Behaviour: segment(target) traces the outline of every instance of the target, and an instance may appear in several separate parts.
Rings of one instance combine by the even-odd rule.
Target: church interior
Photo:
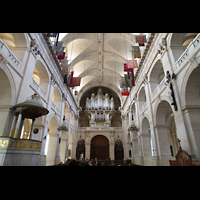
[[[54,166],[74,159],[78,162],[86,159],[93,160],[97,158],[103,163],[107,161],[121,165],[144,166],[200,166],[200,33],[195,33],[0,33],[0,166]]]

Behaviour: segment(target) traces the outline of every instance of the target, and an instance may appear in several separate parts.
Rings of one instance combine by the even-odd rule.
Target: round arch
[[[143,151],[144,165],[147,166],[151,165],[152,156],[151,151],[151,142],[150,127],[150,123],[148,119],[146,118],[148,117],[144,117],[141,124],[142,125],[141,128],[141,142]]]
[[[145,87],[142,85],[139,90],[138,95],[139,93],[138,97],[139,107],[140,109],[141,107],[146,101],[146,96]]]
[[[57,107],[59,110],[61,106],[61,92],[58,87],[55,86],[54,89],[52,98],[52,102],[54,102],[54,103]]]
[[[199,65],[195,67],[192,65],[190,65],[185,74],[183,77],[183,79],[181,87],[181,94],[180,99],[182,107],[186,105],[186,90],[188,83],[189,79],[191,75],[195,69],[200,68],[200,65]]]
[[[10,129],[9,125],[10,111],[10,107],[12,96],[12,90],[10,82],[8,77],[4,71],[5,70],[0,69],[0,92],[1,96],[0,101],[0,136],[8,134],[8,132]]]
[[[150,84],[151,92],[153,92],[163,79],[165,75],[164,73],[164,69],[161,59],[157,59],[157,60],[152,66],[154,67],[152,67],[150,72],[149,79]]]
[[[153,121],[156,122],[156,115],[158,107],[161,102],[161,101],[165,101],[169,103],[170,106],[171,104],[171,102],[168,96],[163,95],[162,97],[161,95],[159,99],[157,98],[155,103],[153,107],[154,114],[153,112],[153,119],[154,117]]]
[[[150,125],[152,123],[150,119],[149,114],[148,116],[145,112],[144,114],[140,121],[140,124],[142,124],[144,119],[147,118],[147,119]]]
[[[158,145],[158,152],[160,157],[161,163],[161,165],[169,165],[169,160],[171,160],[175,159],[174,154],[177,148],[176,132],[174,133],[173,134],[172,129],[177,130],[173,128],[176,125],[173,123],[176,123],[174,119],[173,111],[169,102],[165,100],[162,100],[159,104],[156,111],[156,134]]]
[[[10,105],[14,106],[17,102],[16,93],[16,87],[15,82],[13,76],[10,71],[6,65],[3,65],[0,69],[0,71],[1,69],[3,73],[4,72],[8,80],[11,91],[11,98]]]
[[[0,37],[5,44],[7,45],[12,52],[17,58],[20,62],[23,62],[24,56],[28,46],[29,42],[29,41],[28,37],[26,33],[0,33]]]
[[[57,145],[57,130],[58,124],[56,119],[53,115],[50,119],[48,126],[47,143],[47,148],[46,150],[47,154],[46,163],[47,167],[49,165],[53,165],[55,164],[55,160]]]
[[[34,71],[32,76],[34,79],[41,87],[44,91],[46,94],[48,90],[49,81],[50,83],[50,78],[47,67],[46,66],[46,65],[43,60],[39,58],[38,60],[37,58],[37,61],[35,65]]]
[[[183,41],[185,37],[185,35],[188,33],[174,33],[170,35],[169,45],[171,49],[173,55],[174,61],[175,63],[184,51],[185,49],[185,47],[183,45]]]
[[[93,137],[92,137],[91,141],[91,145],[90,152],[91,150],[90,157],[93,159],[95,159],[96,156],[99,160],[105,160],[109,158],[110,157],[109,154],[109,140],[106,136],[102,135],[98,135],[100,134],[97,135]]]

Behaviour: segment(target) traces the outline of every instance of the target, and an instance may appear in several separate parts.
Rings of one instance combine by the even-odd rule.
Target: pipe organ
[[[104,126],[109,127],[111,123],[111,120],[115,113],[115,109],[114,100],[113,96],[110,98],[108,93],[106,92],[104,96],[102,88],[99,88],[96,95],[95,94],[94,92],[92,93],[90,98],[88,97],[87,96],[86,103],[86,108],[85,113],[88,117],[90,122],[90,125],[91,127],[96,126]]]

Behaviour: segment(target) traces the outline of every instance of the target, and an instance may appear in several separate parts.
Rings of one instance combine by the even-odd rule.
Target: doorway
[[[95,159],[97,156],[98,160],[105,160],[109,158],[109,143],[108,139],[104,136],[100,135],[96,135],[98,136],[93,137],[91,141],[91,159]]]

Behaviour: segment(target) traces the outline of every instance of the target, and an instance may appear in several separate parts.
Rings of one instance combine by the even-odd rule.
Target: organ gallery
[[[111,120],[115,113],[114,98],[111,96],[110,98],[108,93],[103,94],[103,90],[100,88],[99,88],[96,95],[94,94],[96,93],[92,93],[90,98],[88,97],[87,96],[86,103],[86,108],[85,113],[88,117],[90,122],[90,127],[98,126],[102,126],[109,127],[111,123]]]

